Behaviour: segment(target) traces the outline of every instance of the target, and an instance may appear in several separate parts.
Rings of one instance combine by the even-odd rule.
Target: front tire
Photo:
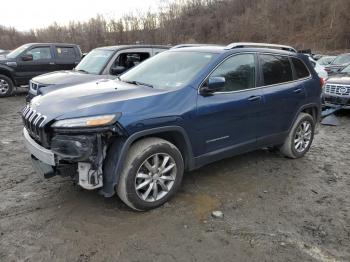
[[[11,95],[13,91],[13,87],[14,87],[12,80],[8,77],[0,74],[0,98],[2,97],[6,97]]]
[[[283,145],[281,146],[280,151],[283,155],[289,158],[293,158],[294,159],[303,157],[309,150],[312,143],[314,137],[315,127],[315,122],[312,116],[308,114],[304,113],[300,113],[294,124],[290,131],[290,132]]]
[[[175,194],[181,183],[184,170],[184,162],[180,151],[172,144],[164,139],[156,138],[146,138],[134,143],[129,150],[119,181],[117,188],[118,195],[124,203],[133,209],[143,211],[155,208],[165,203]]]

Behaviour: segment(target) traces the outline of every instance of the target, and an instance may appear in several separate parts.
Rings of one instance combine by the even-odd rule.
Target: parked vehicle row
[[[35,168],[46,178],[58,175],[73,177],[82,188],[89,189],[99,189],[102,195],[109,198],[116,193],[127,205],[136,210],[146,210],[160,206],[172,197],[180,185],[184,171],[195,169],[219,159],[265,147],[276,147],[288,158],[300,158],[307,153],[313,140],[315,127],[320,115],[322,82],[307,57],[288,46],[248,43],[234,43],[227,46],[205,46],[180,47],[164,51],[148,59],[114,79],[102,79],[76,84],[34,97],[22,112],[24,126],[23,134]],[[76,70],[83,69],[89,74],[98,75],[106,68],[105,74],[120,73],[119,66],[127,67],[112,59],[106,64],[105,49],[98,49],[87,55]],[[131,55],[129,61],[138,62],[140,56]],[[116,59],[116,52],[109,56]],[[76,75],[76,71],[65,74]],[[95,55],[97,51],[103,55]]]
[[[31,80],[29,85],[30,87],[27,99],[29,102],[35,95],[43,95],[55,90],[65,87],[101,79],[112,79],[152,56],[153,56],[170,48],[168,46],[152,45],[126,45],[122,46],[112,46],[96,48],[87,54],[73,70],[48,73],[35,77]]]
[[[5,56],[0,56],[0,97],[3,97],[11,95],[15,86],[28,85],[29,80],[36,76],[50,72],[60,70],[71,70],[80,62],[82,54],[78,45],[72,44],[56,43],[58,44],[50,43],[34,43],[24,45],[14,50]]]

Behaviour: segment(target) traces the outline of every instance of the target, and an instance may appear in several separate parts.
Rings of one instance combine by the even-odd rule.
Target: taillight
[[[325,85],[326,83],[326,82],[324,78],[320,77],[320,83],[322,89]]]

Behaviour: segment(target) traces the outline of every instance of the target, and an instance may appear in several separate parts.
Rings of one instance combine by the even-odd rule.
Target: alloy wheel
[[[8,92],[9,88],[9,84],[5,79],[1,79],[0,77],[0,94],[3,94],[4,95]]]
[[[140,199],[147,202],[153,202],[161,199],[167,195],[173,186],[175,181],[177,172],[177,168],[175,160],[168,154],[164,153],[157,153],[147,158],[141,165],[137,172],[135,179],[135,186],[136,192]]]
[[[312,126],[310,122],[306,120],[304,121],[302,121],[298,127],[294,138],[294,147],[297,152],[301,153],[305,151],[308,147],[310,143],[312,136]]]

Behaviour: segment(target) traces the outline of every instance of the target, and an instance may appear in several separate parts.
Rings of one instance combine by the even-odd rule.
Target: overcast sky
[[[14,27],[19,30],[26,30],[34,28],[40,28],[45,27],[55,22],[62,24],[68,24],[69,21],[85,21],[92,17],[94,17],[98,14],[101,14],[108,18],[115,17],[119,17],[125,14],[135,11],[146,11],[150,8],[156,9],[162,0],[5,0],[0,2],[0,25],[9,26]]]

